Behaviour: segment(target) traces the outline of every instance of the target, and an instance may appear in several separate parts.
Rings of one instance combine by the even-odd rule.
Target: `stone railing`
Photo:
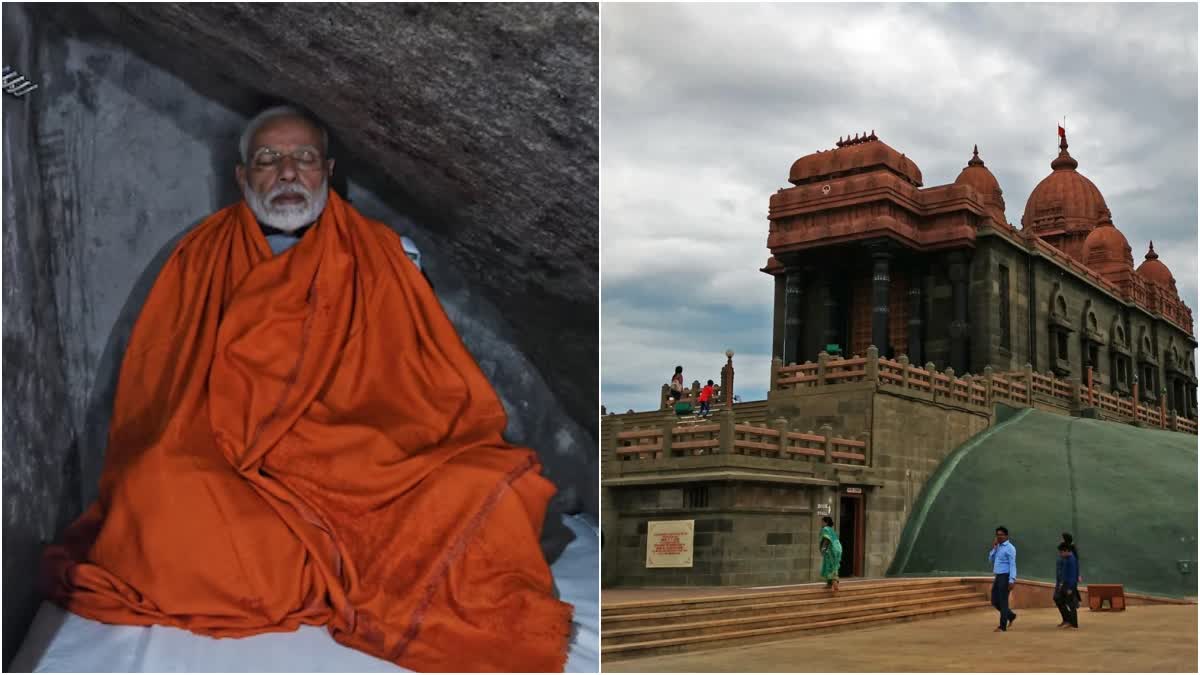
[[[1197,433],[1197,421],[1166,410],[1165,392],[1160,395],[1158,407],[1135,403],[1139,398],[1138,383],[1134,382],[1132,397],[1125,398],[1098,390],[1089,367],[1086,382],[1058,379],[1051,375],[1036,373],[1028,363],[1023,370],[996,374],[989,366],[981,376],[957,376],[951,367],[939,372],[932,363],[927,363],[924,368],[910,364],[905,355],[893,360],[879,357],[877,348],[871,346],[864,357],[841,358],[821,352],[816,363],[784,365],[778,357],[772,362],[771,393],[799,391],[833,385],[864,382],[876,385],[920,392],[931,395],[934,401],[986,410],[999,403],[1028,407],[1039,401],[1071,411],[1093,408],[1106,417],[1189,433]]]
[[[829,424],[816,431],[801,432],[789,430],[787,420],[779,417],[769,427],[738,423],[731,411],[722,411],[714,423],[679,423],[674,417],[665,417],[662,426],[647,428],[615,429],[615,457],[620,461],[651,461],[673,458],[709,455],[737,455],[792,460],[864,465],[869,463],[870,451],[869,435],[863,434],[853,439],[835,437]]]
[[[681,402],[686,402],[691,403],[695,406],[699,405],[698,398],[703,386],[699,381],[694,381],[690,387],[685,387],[682,392]],[[663,384],[661,390],[659,408],[664,409],[671,408],[674,402],[669,398],[670,392],[670,384]],[[714,384],[713,399],[709,405],[715,410],[720,405],[724,403],[724,398],[719,384]]]

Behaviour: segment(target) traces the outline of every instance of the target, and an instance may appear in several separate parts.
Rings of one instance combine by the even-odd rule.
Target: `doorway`
[[[863,577],[864,519],[864,496],[859,488],[850,487],[840,497],[840,518],[838,535],[843,549],[839,577]]]

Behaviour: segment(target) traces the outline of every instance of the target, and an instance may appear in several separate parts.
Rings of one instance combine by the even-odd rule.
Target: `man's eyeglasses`
[[[251,160],[251,167],[257,169],[275,169],[280,167],[284,159],[290,157],[301,170],[310,171],[322,168],[322,161],[320,153],[314,148],[310,147],[299,148],[289,153],[283,153],[268,147],[263,147],[256,151]]]

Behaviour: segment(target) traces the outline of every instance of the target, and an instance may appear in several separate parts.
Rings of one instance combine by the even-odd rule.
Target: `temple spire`
[[[968,166],[984,166],[984,162],[979,156],[978,147],[975,143],[973,151],[973,156],[968,162]]]
[[[1058,134],[1060,138],[1060,151],[1057,158],[1052,161],[1051,166],[1052,170],[1073,170],[1077,168],[1078,162],[1068,154],[1068,145],[1066,137],[1065,122],[1065,117],[1064,122],[1058,126]]]

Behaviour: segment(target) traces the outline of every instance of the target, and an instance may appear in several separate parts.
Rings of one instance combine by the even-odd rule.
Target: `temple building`
[[[790,168],[789,186],[770,197],[768,246],[772,255],[763,271],[776,278],[772,353],[787,363],[814,361],[821,350],[863,355],[872,344],[886,357],[906,354],[911,362],[953,368],[958,374],[1018,370],[1028,363],[1037,371],[1084,382],[1090,375],[1098,388],[1128,396],[1136,389],[1142,401],[1156,404],[1165,395],[1167,410],[1196,419],[1195,337],[1191,310],[1179,296],[1174,277],[1151,243],[1138,266],[1098,187],[1079,171],[1063,134],[1049,173],[1029,195],[1019,229],[1007,223],[1002,189],[976,149],[953,183],[925,188],[917,164],[870,133],[837,143],[837,148],[800,157]]]
[[[1063,136],[1049,175],[1029,195],[1019,229],[1006,222],[1004,193],[976,150],[952,184],[925,188],[917,165],[870,133],[794,161],[788,187],[771,196],[768,273],[776,279],[770,388],[765,400],[734,402],[733,352],[727,351],[713,416],[697,417],[675,412],[664,391],[648,410],[603,416],[601,425],[604,586],[755,586],[816,582],[821,565],[820,535],[826,515],[834,520],[843,548],[841,577],[980,573],[986,560],[956,544],[996,525],[990,519],[1002,506],[1006,525],[1050,542],[1062,528],[1044,518],[1044,509],[1079,511],[1079,528],[1103,539],[1113,515],[1150,490],[1166,496],[1155,504],[1171,533],[1154,539],[1172,547],[1195,531],[1195,437],[1197,432],[1194,324],[1169,269],[1150,244],[1139,266],[1098,188],[1080,172]],[[1194,596],[1194,577],[1114,557],[1104,574],[1136,588]],[[1031,577],[1053,569],[1053,549],[1023,553],[1036,560]],[[1181,549],[1159,557],[1181,561],[1188,554]],[[1073,443],[1086,450],[1063,462]],[[1063,490],[1068,481],[1091,495]],[[1003,492],[1006,502],[982,503]],[[924,489],[939,474],[938,489]]]

